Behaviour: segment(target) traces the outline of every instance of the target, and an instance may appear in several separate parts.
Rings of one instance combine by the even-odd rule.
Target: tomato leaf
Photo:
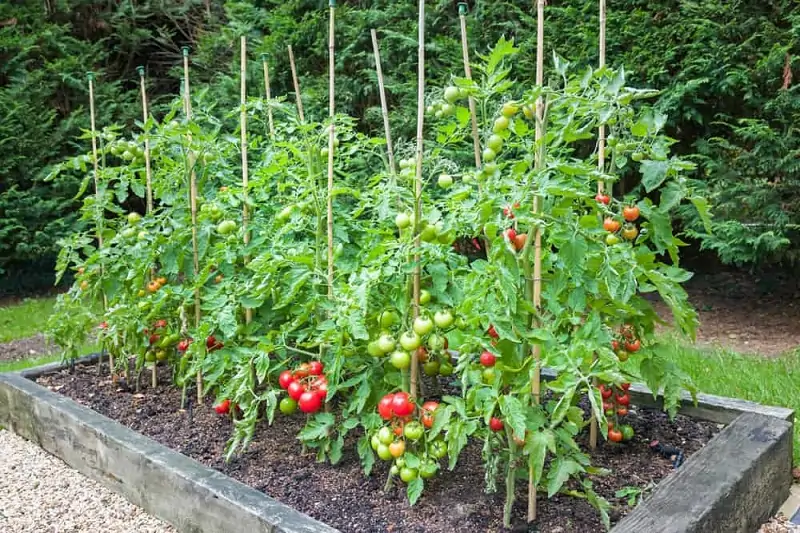
[[[667,177],[667,173],[669,168],[669,162],[665,161],[660,161],[646,160],[641,162],[640,169],[642,176],[642,184],[647,192],[649,193],[659,187]]]
[[[521,401],[515,397],[510,395],[504,395],[499,398],[499,403],[501,411],[504,417],[504,421],[513,429],[514,435],[518,438],[524,438],[526,431],[526,418],[525,409]]]
[[[424,482],[422,478],[417,477],[407,484],[407,495],[410,505],[415,505],[422,493],[424,489]]]
[[[541,431],[534,431],[529,439],[526,440],[525,451],[529,456],[529,467],[533,469],[535,477],[535,484],[538,485],[542,477],[546,457],[548,450],[554,454],[556,453],[555,438],[552,431],[545,429]]]
[[[370,437],[365,434],[358,440],[357,449],[365,475],[369,476],[375,463],[375,457],[370,442]]]
[[[557,493],[571,476],[584,471],[583,467],[577,462],[570,458],[556,456],[551,465],[548,475],[548,483],[547,485],[548,499]]]

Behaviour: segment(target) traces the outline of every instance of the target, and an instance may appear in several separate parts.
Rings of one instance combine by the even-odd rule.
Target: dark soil
[[[44,356],[54,352],[53,346],[49,345],[46,338],[42,333],[31,337],[0,343],[0,361],[13,361]]]
[[[335,466],[315,462],[314,455],[303,453],[296,437],[304,422],[304,416],[283,417],[279,413],[274,426],[260,425],[247,452],[227,464],[222,460],[231,429],[229,418],[214,414],[209,403],[193,410],[191,422],[188,412],[180,410],[181,392],[167,385],[150,390],[144,378],[140,395],[121,390],[108,380],[98,386],[96,368],[77,366],[74,375],[67,371],[40,378],[39,383],[71,398],[206,465],[214,468],[346,533],[438,533],[502,531],[503,483],[498,479],[499,493],[488,495],[484,492],[484,472],[481,459],[481,443],[475,442],[466,447],[454,471],[443,470],[435,479],[427,483],[424,495],[414,507],[407,506],[404,489],[397,487],[387,494],[383,492],[389,464],[378,461],[371,477],[365,477],[353,446],[347,446],[341,462]],[[593,478],[595,490],[612,503],[612,521],[617,521],[630,510],[624,498],[615,498],[615,491],[629,486],[641,488],[646,492],[673,470],[671,463],[650,450],[648,444],[653,439],[682,449],[687,457],[701,448],[719,431],[720,426],[679,416],[671,423],[663,413],[648,410],[632,411],[628,418],[636,433],[635,439],[624,445],[601,444],[592,455],[592,465],[610,468],[611,475]],[[560,494],[549,499],[540,494],[536,527],[520,527],[514,531],[537,531],[553,533],[586,533],[604,530],[596,510],[584,500]],[[525,484],[521,481],[514,515],[519,524],[524,520]],[[161,382],[168,383],[167,369],[161,369]]]

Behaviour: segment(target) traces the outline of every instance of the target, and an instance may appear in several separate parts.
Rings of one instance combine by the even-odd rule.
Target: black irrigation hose
[[[684,454],[682,450],[668,445],[663,445],[657,440],[653,440],[650,444],[650,449],[672,462],[673,467],[677,469],[684,463]]]

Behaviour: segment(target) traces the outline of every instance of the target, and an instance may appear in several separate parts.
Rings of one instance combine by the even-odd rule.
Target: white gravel
[[[58,459],[48,454],[35,445],[8,431],[0,430],[0,514],[0,533],[175,533],[172,527],[146,513],[120,496],[74,470]]]

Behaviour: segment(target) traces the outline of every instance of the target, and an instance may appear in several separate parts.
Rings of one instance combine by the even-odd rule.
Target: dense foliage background
[[[216,102],[220,116],[235,107],[238,94],[236,66],[237,36],[245,31],[251,38],[250,94],[263,94],[259,53],[269,56],[274,95],[287,95],[292,89],[285,45],[294,45],[305,105],[313,116],[325,112],[327,100],[327,2],[323,0],[179,1],[18,0],[0,3],[0,253],[0,294],[50,284],[57,239],[74,228],[80,175],[56,184],[43,181],[51,165],[84,149],[88,140],[79,138],[88,125],[86,70],[98,72],[98,123],[131,126],[140,117],[135,66],[145,64],[155,115],[162,112],[179,91],[180,46],[192,46],[193,75],[199,82],[212,81],[206,102]],[[800,138],[793,125],[800,121],[800,90],[793,75],[800,61],[800,10],[794,0],[752,2],[731,0],[616,0],[609,3],[609,64],[627,67],[629,82],[662,90],[656,105],[670,117],[668,132],[680,141],[679,152],[692,155],[699,165],[696,177],[715,206],[714,234],[707,235],[691,212],[685,213],[684,230],[728,264],[794,264],[800,252]],[[416,1],[340,1],[337,27],[338,109],[360,117],[362,130],[381,128],[369,30],[379,29],[395,130],[404,137],[413,130],[416,69]],[[535,21],[531,0],[470,1],[469,24],[472,50],[484,50],[504,33],[527,51],[517,70],[521,79],[533,77]],[[547,15],[548,48],[575,63],[596,63],[598,18],[596,1],[550,0]],[[455,1],[438,0],[428,4],[428,75],[432,86],[462,71]],[[622,184],[628,190],[636,186],[634,175]]]

